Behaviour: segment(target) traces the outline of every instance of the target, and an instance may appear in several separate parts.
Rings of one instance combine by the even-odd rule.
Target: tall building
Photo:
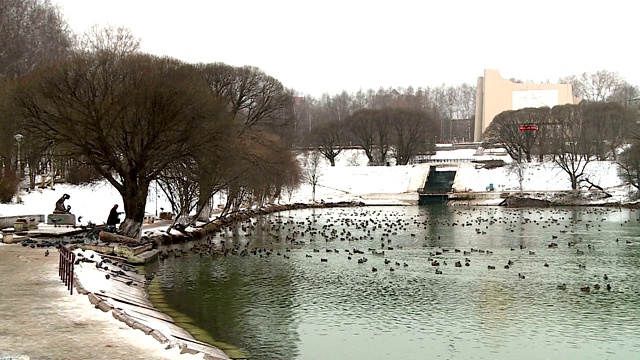
[[[479,142],[483,140],[483,133],[496,115],[507,110],[516,110],[531,107],[535,108],[545,106],[552,107],[558,105],[579,103],[579,99],[573,97],[571,84],[539,84],[517,83],[502,78],[498,70],[484,69],[484,77],[478,77],[476,99],[476,111],[474,133],[474,141]]]

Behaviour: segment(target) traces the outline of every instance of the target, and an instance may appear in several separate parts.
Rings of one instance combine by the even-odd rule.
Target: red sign
[[[520,131],[537,131],[538,127],[535,125],[521,125],[519,128]]]

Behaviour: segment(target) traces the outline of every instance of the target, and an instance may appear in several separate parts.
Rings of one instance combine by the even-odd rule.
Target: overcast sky
[[[604,69],[617,72],[633,85],[640,85],[640,65],[637,46],[639,36],[637,4],[627,1],[610,0],[605,2],[564,0],[509,1],[445,0],[392,0],[388,1],[330,0],[247,0],[241,1],[219,0],[52,0],[60,6],[72,29],[80,34],[94,24],[128,27],[141,40],[143,51],[159,55],[167,55],[192,63],[222,62],[233,65],[250,65],[258,67],[300,93],[315,96],[384,87],[421,87],[469,83],[474,84],[485,68],[498,69],[505,78],[556,82],[559,77]]]

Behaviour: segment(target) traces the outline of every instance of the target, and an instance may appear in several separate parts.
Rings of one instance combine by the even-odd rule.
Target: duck
[[[562,290],[566,290],[567,288],[566,284],[564,283],[562,284],[557,285],[557,289]]]
[[[600,288],[601,288],[599,284],[596,284],[593,286],[594,290],[600,290]]]
[[[495,266],[489,265],[487,266],[488,270],[495,270]]]
[[[604,280],[608,280],[608,278],[607,274],[604,274],[603,278]]]
[[[589,293],[590,291],[590,287],[588,286],[584,286],[586,287],[582,287],[579,289],[583,292]]]
[[[518,273],[518,277],[521,279],[525,279],[525,275],[524,275],[520,273]]]
[[[611,291],[611,285],[609,284],[606,285],[606,290],[609,291]]]
[[[442,271],[438,269],[436,269],[435,272],[435,274],[442,274]]]
[[[546,261],[543,266],[545,267],[549,267],[549,265]]]
[[[372,272],[377,272],[377,268],[373,267],[372,268]]]

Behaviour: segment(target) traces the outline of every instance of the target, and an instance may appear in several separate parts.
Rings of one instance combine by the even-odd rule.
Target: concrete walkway
[[[58,250],[49,247],[50,256],[45,256],[46,249],[42,248],[33,249],[16,244],[10,245],[0,244],[0,359],[37,359],[41,360],[56,359],[179,359],[184,360],[203,359],[203,354],[181,354],[178,348],[167,349],[155,339],[113,318],[111,312],[103,312],[95,308],[89,301],[87,295],[70,294],[58,276]]]

